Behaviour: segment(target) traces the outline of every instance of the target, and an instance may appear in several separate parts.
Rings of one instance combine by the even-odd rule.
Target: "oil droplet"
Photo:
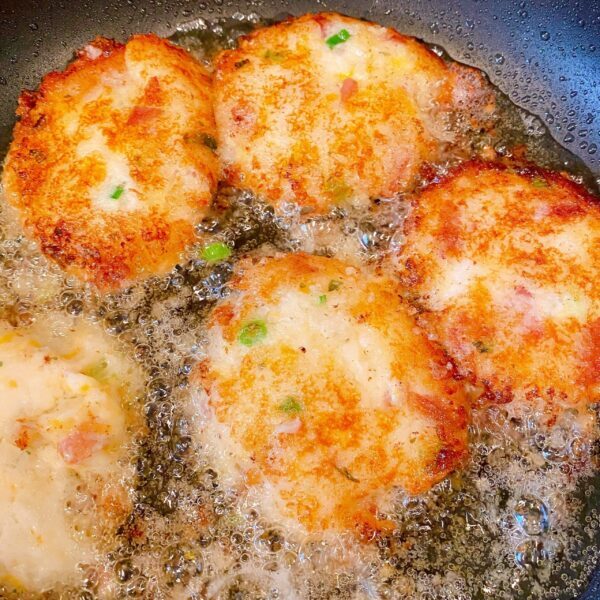
[[[499,53],[497,53],[496,55],[495,53],[494,59],[495,63],[499,65],[503,64],[505,61],[505,59],[503,55]]]
[[[548,41],[550,38],[551,37],[549,32],[545,31],[544,31],[540,33],[540,38],[544,41]]]
[[[548,554],[541,541],[531,540],[526,540],[517,546],[515,553],[515,562],[519,567],[533,569],[537,568],[548,558]]]
[[[359,225],[357,232],[361,245],[367,250],[371,249],[377,245],[378,239],[378,232],[373,223],[369,220],[363,220]]]
[[[534,497],[526,496],[519,499],[515,506],[514,513],[515,519],[521,529],[526,533],[530,535],[540,535],[548,531],[549,527],[549,517],[548,510],[544,502]]]

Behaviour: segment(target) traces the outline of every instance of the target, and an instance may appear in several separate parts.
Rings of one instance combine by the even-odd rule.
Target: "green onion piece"
[[[353,476],[346,467],[339,467],[335,466],[336,470],[349,480],[355,482],[359,482],[360,480]]]
[[[329,282],[328,291],[333,291],[337,290],[341,287],[342,283],[342,281],[334,279]]]
[[[327,299],[327,295],[324,294],[319,296],[319,304],[321,305],[326,303]]]
[[[222,242],[214,242],[204,247],[201,255],[202,259],[208,262],[217,262],[226,259],[230,257],[232,252],[229,246]]]
[[[102,382],[106,380],[108,375],[107,371],[108,363],[104,358],[99,361],[94,363],[83,369],[82,369],[81,373],[98,381]]]
[[[491,348],[482,341],[481,340],[477,340],[477,341],[472,342],[473,346],[481,353],[487,353],[491,352]]]
[[[211,135],[210,134],[202,133],[201,136],[201,142],[212,151],[216,151],[217,149],[217,142],[215,138]]]
[[[274,62],[280,62],[285,59],[287,53],[278,51],[266,50],[263,56],[266,60],[270,60]]]
[[[342,29],[337,33],[335,34],[328,38],[327,37],[326,43],[330,49],[348,40],[352,36],[346,29]]]
[[[265,322],[261,320],[255,320],[244,325],[240,331],[238,339],[243,345],[250,347],[263,340],[267,334],[267,328]]]
[[[292,396],[289,396],[279,405],[279,409],[287,414],[296,414],[301,413],[303,409],[301,404]]]
[[[124,191],[124,186],[122,185],[118,185],[111,194],[109,198],[114,199],[116,200],[120,198]]]
[[[548,187],[548,183],[545,179],[537,177],[532,180],[532,186],[539,189],[542,188],[546,188]]]
[[[325,190],[331,197],[333,201],[337,203],[341,203],[352,197],[353,189],[343,181],[339,179],[334,178],[328,180],[325,184]]]

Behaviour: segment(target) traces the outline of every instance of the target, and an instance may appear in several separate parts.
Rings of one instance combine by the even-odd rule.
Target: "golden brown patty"
[[[372,197],[388,197],[412,185],[424,161],[435,161],[444,147],[457,142],[458,134],[450,130],[449,117],[454,111],[473,112],[475,122],[486,118],[485,111],[493,106],[490,94],[478,72],[456,64],[448,65],[417,41],[381,26],[331,13],[304,16],[259,30],[241,39],[237,49],[224,51],[217,57],[215,79],[215,112],[224,177],[232,184],[250,189],[281,208],[286,203],[294,203],[323,212],[334,206],[347,203],[365,206]]]
[[[423,310],[422,318],[465,372],[474,375],[485,387],[485,398],[501,402],[539,397],[547,401],[550,410],[554,402],[566,403],[593,402],[600,398],[600,208],[593,198],[580,187],[558,175],[537,170],[519,172],[500,166],[472,163],[460,168],[439,183],[430,187],[416,201],[406,227],[407,242],[399,258],[402,277]]]
[[[42,251],[68,271],[103,288],[115,288],[139,276],[161,272],[173,265],[184,247],[194,239],[193,224],[201,218],[216,186],[217,172],[210,78],[205,69],[184,51],[153,35],[134,36],[126,45],[99,38],[83,49],[64,72],[47,74],[37,92],[24,92],[19,99],[18,121],[4,170],[3,181],[9,202],[18,208],[27,229],[40,243]]]
[[[140,420],[131,409],[134,397],[143,389],[141,372],[98,327],[66,320],[58,314],[52,314],[50,319],[27,329],[12,329],[0,323],[0,515],[0,583],[21,591],[41,591],[56,585],[74,583],[83,576],[79,564],[93,565],[103,552],[115,549],[114,533],[132,507],[128,489],[134,477],[134,469],[128,456],[132,432],[140,432]]]
[[[375,519],[375,506],[380,495],[397,485],[412,493],[422,493],[453,470],[466,454],[467,414],[460,385],[454,380],[448,357],[433,347],[415,326],[400,299],[400,290],[392,280],[334,259],[298,254],[242,260],[232,283],[232,294],[217,305],[209,319],[207,357],[198,373],[207,398],[205,429],[218,438],[213,445],[227,458],[225,470],[238,467],[249,487],[262,486],[259,496],[274,505],[278,513],[313,531],[379,527]]]

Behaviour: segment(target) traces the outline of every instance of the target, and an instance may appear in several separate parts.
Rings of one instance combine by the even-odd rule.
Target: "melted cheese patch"
[[[241,262],[232,295],[217,305],[209,321],[207,358],[198,371],[201,387],[196,402],[205,439],[213,440],[205,446],[218,449],[219,467],[246,483],[252,498],[267,496],[275,517],[309,530],[367,530],[384,526],[375,519],[376,504],[397,485],[413,493],[424,491],[458,465],[466,452],[466,412],[460,387],[452,378],[447,359],[418,332],[401,303],[395,282],[332,259],[299,254],[264,258],[254,265],[250,259]]]
[[[112,532],[130,507],[126,488],[133,473],[131,468],[118,464],[124,458],[129,438],[128,428],[134,423],[123,408],[133,389],[139,386],[139,376],[128,363],[97,331],[85,326],[68,332],[64,338],[51,339],[47,332],[3,329],[0,339],[0,541],[0,581],[19,581],[25,589],[40,590],[58,583],[65,584],[78,578],[77,565],[81,563],[93,564],[103,549],[101,539]]]

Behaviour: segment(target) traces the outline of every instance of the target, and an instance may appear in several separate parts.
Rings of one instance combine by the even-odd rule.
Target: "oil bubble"
[[[519,499],[516,504],[514,510],[515,520],[523,531],[529,535],[540,535],[548,531],[549,527],[549,516],[547,507],[544,502],[534,497],[526,496]]]
[[[541,541],[531,540],[526,540],[517,546],[514,557],[515,557],[515,563],[520,567],[528,569],[538,569],[548,558],[548,553]]]

